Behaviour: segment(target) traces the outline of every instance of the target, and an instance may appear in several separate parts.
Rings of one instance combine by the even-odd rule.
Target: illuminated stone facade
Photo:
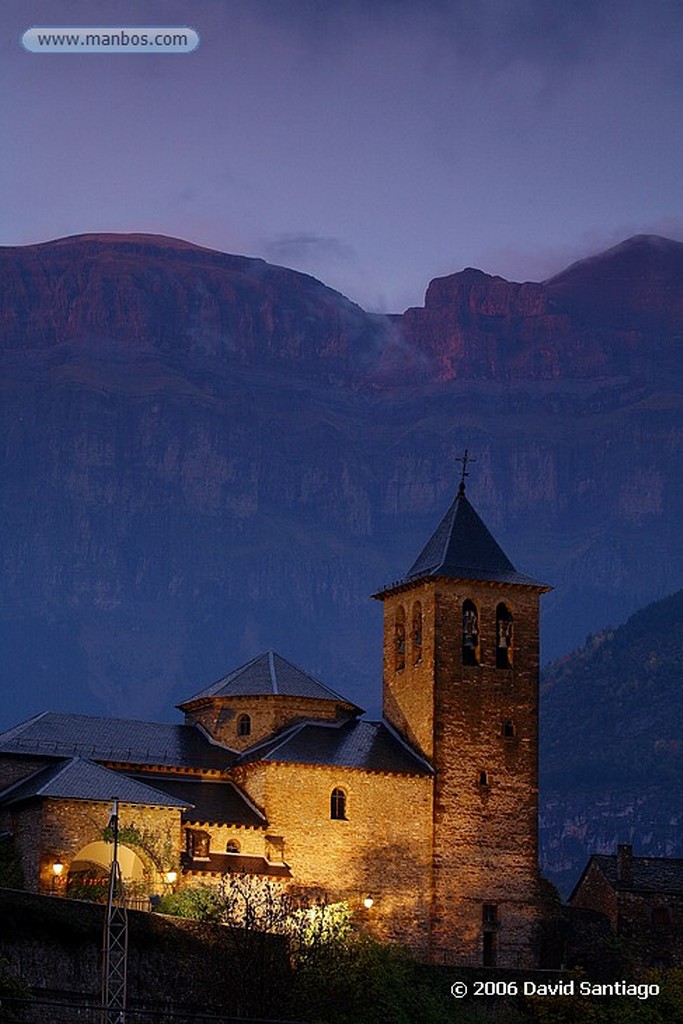
[[[537,857],[538,659],[538,603],[545,586],[515,571],[461,491],[407,575],[375,596],[384,603],[384,722],[366,722],[359,708],[271,651],[183,702],[184,726],[149,726],[98,719],[96,729],[80,716],[41,716],[0,737],[5,776],[0,764],[0,810],[22,856],[29,886],[47,888],[52,858],[69,861],[101,831],[115,783],[101,772],[124,773],[134,786],[121,810],[121,823],[145,823],[175,837],[183,886],[243,871],[326,892],[332,900],[345,899],[367,928],[434,961],[468,965],[535,966],[539,902]],[[58,756],[90,757],[90,770],[75,762],[60,775]],[[47,755],[47,735],[54,739],[54,751]]]

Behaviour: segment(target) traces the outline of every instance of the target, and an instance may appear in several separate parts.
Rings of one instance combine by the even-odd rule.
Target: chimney
[[[633,853],[631,844],[619,844],[617,848],[617,882],[623,886],[633,886]]]

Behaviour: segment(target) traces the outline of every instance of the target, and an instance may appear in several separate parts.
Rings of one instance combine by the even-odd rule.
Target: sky
[[[166,0],[4,0],[0,6],[0,245],[21,245],[87,232],[149,232],[174,236],[226,252],[255,256],[311,274],[371,310],[396,312],[421,303],[430,278],[473,266],[515,280],[543,280],[572,262],[641,232],[683,239],[683,8],[679,0]],[[196,51],[179,54],[38,54],[25,51],[20,37],[29,26],[191,26],[201,37]]]

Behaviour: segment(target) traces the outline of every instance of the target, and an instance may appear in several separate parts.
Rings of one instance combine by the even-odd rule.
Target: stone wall
[[[683,967],[683,894],[676,892],[645,891],[623,886],[615,889],[594,862],[590,864],[571,901],[572,908],[587,909],[603,914],[609,921],[613,932],[618,936],[622,945],[636,963],[650,967]]]
[[[186,708],[186,724],[200,724],[214,740],[236,750],[241,750],[271,735],[283,727],[305,719],[327,721],[353,717],[353,708],[344,702],[271,694],[224,698],[210,698],[195,707]],[[250,732],[244,736],[239,734],[239,718],[246,714],[250,718]]]
[[[41,857],[42,805],[37,803],[23,807],[8,816],[8,826],[13,836],[13,841],[21,863],[26,886],[29,890],[37,891],[39,887],[39,880],[41,872]]]
[[[535,936],[539,915],[537,817],[538,807],[538,594],[534,589],[434,578],[385,596],[384,667],[385,714],[408,740],[416,744],[434,764],[434,833],[431,956],[436,960],[477,966],[486,961],[503,967],[532,966],[536,963]],[[514,621],[510,667],[497,668],[497,607],[504,602]],[[478,612],[477,664],[463,665],[463,604],[472,600]],[[413,614],[418,600],[422,611],[421,646],[413,638]],[[405,619],[405,652],[397,655],[396,622]]]
[[[591,861],[576,891],[571,900],[571,907],[590,909],[605,915],[608,919],[614,932],[617,927],[617,894],[602,871]]]
[[[231,929],[134,911],[128,913],[129,949],[127,972],[129,1005],[180,1012],[183,1007],[237,1017],[277,1016],[290,972],[284,947],[278,936],[261,936],[263,948],[260,962],[242,957]],[[0,917],[8,924],[0,932],[0,955],[7,958],[9,972],[21,979],[38,996],[58,991],[63,999],[70,993],[97,1001],[101,991],[101,953],[105,909],[90,903],[0,889]],[[42,1020],[51,1020],[49,1008]]]
[[[337,767],[269,763],[242,768],[244,788],[249,792],[252,779],[265,794],[269,823],[268,834],[284,838],[283,858],[290,866],[295,884],[323,888],[333,900],[346,900],[359,919],[378,937],[395,940],[424,953],[427,946],[431,865],[431,777],[391,775]],[[336,787],[346,795],[346,819],[331,819],[330,797]],[[374,902],[369,911],[362,903],[368,895]]]
[[[431,762],[434,751],[434,689],[433,684],[436,648],[435,629],[435,590],[432,582],[414,585],[408,592],[399,592],[386,597],[384,605],[384,646],[383,650],[384,672],[383,710],[386,719]],[[396,620],[400,611],[405,619],[405,638],[404,669],[396,670]],[[418,605],[421,612],[422,628],[421,646],[417,649],[413,635],[413,621]]]
[[[0,763],[0,791],[31,775],[36,771],[52,764],[54,760],[3,753]]]
[[[46,799],[14,809],[10,825],[25,874],[26,886],[31,891],[52,892],[57,884],[52,869],[53,862],[64,864],[63,885],[69,870],[69,866],[81,849],[91,843],[101,841],[109,820],[112,806],[111,802],[76,801]],[[182,839],[180,813],[179,809],[120,804],[119,821],[122,828],[133,824],[140,829],[153,831],[163,841],[169,835],[176,859],[180,852]],[[141,859],[149,878],[150,893],[161,888],[159,871],[150,854],[136,846],[134,851]]]
[[[539,916],[538,839],[538,593],[523,588],[441,581],[436,598],[435,825],[434,832],[435,896],[432,940],[435,954],[439,951],[452,962],[480,965],[486,960],[488,942],[490,962],[501,967],[536,966],[535,934]],[[511,668],[496,668],[496,608],[503,601],[514,617],[514,644]],[[474,601],[479,613],[479,666],[462,665],[462,617],[464,600]],[[506,736],[506,724],[511,726],[512,735]]]

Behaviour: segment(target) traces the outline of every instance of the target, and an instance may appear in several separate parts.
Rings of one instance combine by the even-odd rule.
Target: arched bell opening
[[[506,604],[499,603],[496,610],[496,667],[500,669],[510,668],[513,664],[514,652],[514,629],[513,616]]]
[[[462,611],[462,662],[464,666],[479,666],[481,659],[479,624],[479,616],[478,609],[472,600],[468,599],[463,602]]]

